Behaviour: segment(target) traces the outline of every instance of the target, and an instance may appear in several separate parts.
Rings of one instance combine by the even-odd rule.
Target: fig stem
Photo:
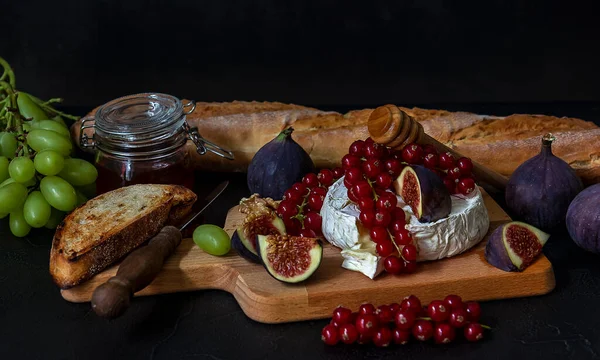
[[[292,133],[295,130],[291,126],[281,131],[277,138],[278,141],[282,141],[289,137]]]
[[[555,136],[551,133],[546,133],[542,138],[542,152],[547,155],[552,155],[552,151],[551,147],[552,143],[556,140]]]

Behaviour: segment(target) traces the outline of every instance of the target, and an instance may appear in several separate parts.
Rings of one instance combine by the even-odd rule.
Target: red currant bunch
[[[284,194],[282,200],[279,204],[277,209],[277,213],[282,219],[286,227],[286,231],[291,235],[297,236],[314,237],[322,236],[322,219],[320,213],[328,188],[337,180],[343,176],[343,170],[340,168],[331,169],[323,169],[316,173],[309,173],[304,176],[301,181],[294,183]]]
[[[448,295],[442,300],[434,300],[423,307],[421,301],[416,295],[410,295],[400,302],[376,307],[372,304],[366,303],[361,305],[356,312],[341,306],[334,309],[330,323],[323,328],[321,334],[322,341],[328,345],[335,345],[341,342],[345,344],[367,344],[371,343],[378,347],[387,347],[393,344],[398,345],[404,345],[413,340],[425,342],[431,340],[436,344],[445,344],[455,341],[458,336],[462,335],[467,341],[474,342],[482,340],[484,336],[484,329],[491,329],[487,326],[480,324],[481,310],[479,303],[473,301],[463,302],[459,295]]]

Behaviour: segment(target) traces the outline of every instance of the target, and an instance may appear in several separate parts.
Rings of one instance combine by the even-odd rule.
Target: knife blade
[[[135,250],[128,255],[119,266],[116,275],[112,277],[95,289],[92,295],[91,304],[92,308],[97,315],[110,319],[118,317],[126,311],[134,294],[149,285],[160,272],[165,261],[173,252],[181,242],[183,236],[182,231],[190,224],[207,208],[213,203],[228,185],[229,181],[225,181],[220,184],[204,198],[197,211],[193,212],[177,227],[169,225],[162,228],[146,245]]]

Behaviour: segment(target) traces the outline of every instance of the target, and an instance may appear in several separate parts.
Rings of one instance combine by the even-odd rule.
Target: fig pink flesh
[[[536,235],[528,229],[518,225],[512,225],[507,227],[506,232],[506,242],[511,249],[522,261],[521,268],[527,267],[539,254],[542,250],[542,246],[539,242]]]
[[[405,175],[403,180],[402,193],[401,195],[404,200],[412,208],[413,214],[414,212],[419,218],[421,214],[420,199],[420,193],[418,184],[417,180],[415,176],[412,172],[408,171]]]

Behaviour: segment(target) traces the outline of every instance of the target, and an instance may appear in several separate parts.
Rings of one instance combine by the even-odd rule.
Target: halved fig
[[[257,235],[286,234],[286,230],[285,225],[282,219],[278,217],[276,213],[277,203],[269,198],[261,198],[258,194],[254,194],[248,198],[243,198],[240,202],[239,212],[246,214],[241,224],[232,235],[232,246],[240,255],[248,260],[257,263],[261,263],[258,254]]]
[[[411,207],[412,211],[419,221],[423,223],[434,222],[448,216],[451,211],[452,204],[449,191],[439,176],[431,170],[419,165],[411,165],[404,168],[393,184],[396,194],[401,196],[405,203]]]
[[[322,242],[317,238],[313,238],[287,235],[258,235],[259,255],[264,266],[268,273],[277,280],[288,283],[296,283],[301,282],[309,278],[319,268],[323,254]]]
[[[522,222],[514,221],[505,224],[497,228],[490,237],[486,246],[485,255],[487,262],[499,269],[509,272],[522,271],[532,263],[541,252],[550,235],[531,225]]]

